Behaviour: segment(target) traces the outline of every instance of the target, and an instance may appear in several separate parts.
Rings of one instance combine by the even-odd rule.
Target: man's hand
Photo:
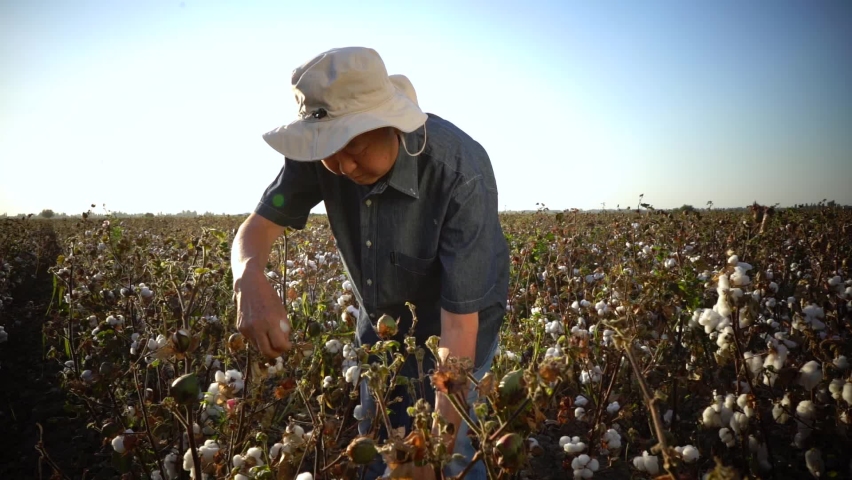
[[[468,358],[472,361],[475,359],[479,317],[477,312],[466,314],[457,314],[441,309],[441,333],[438,351],[439,361],[443,362],[450,356],[461,358]],[[462,421],[461,415],[455,409],[443,393],[436,391],[435,406],[435,411],[454,426],[453,435],[447,440],[448,448],[453,451],[455,444],[455,438]],[[438,435],[437,422],[433,426],[433,435]]]
[[[237,327],[240,333],[250,340],[262,354],[270,358],[278,357],[285,351],[290,349],[291,345],[289,338],[290,327],[287,317],[287,312],[278,295],[261,272],[247,270],[234,287],[237,312]]]
[[[285,307],[273,288],[264,275],[264,269],[273,244],[278,237],[284,232],[284,228],[275,224],[261,216],[252,213],[240,227],[234,239],[232,247],[231,263],[234,280],[234,297],[237,309],[237,329],[264,355],[270,358],[277,357],[290,348],[289,332],[290,328]]]

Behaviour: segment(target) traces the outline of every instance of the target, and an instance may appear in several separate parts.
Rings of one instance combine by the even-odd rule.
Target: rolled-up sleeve
[[[285,158],[285,163],[276,178],[272,181],[264,192],[260,201],[255,208],[255,213],[279,225],[299,229],[304,229],[311,209],[323,200],[322,193],[320,189],[316,165],[311,162],[300,162]]]
[[[497,193],[495,189],[489,189],[482,176],[460,182],[457,186],[449,203],[439,242],[439,255],[442,268],[441,279],[441,307],[452,313],[461,314],[473,313],[501,300],[498,284],[501,246],[505,239],[502,235],[497,210]]]

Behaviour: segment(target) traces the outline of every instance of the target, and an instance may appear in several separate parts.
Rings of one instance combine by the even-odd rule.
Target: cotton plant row
[[[683,471],[702,475],[712,469],[720,451],[726,465],[741,457],[744,447],[765,468],[773,463],[769,452],[783,440],[807,456],[800,471],[819,471],[819,463],[844,446],[823,444],[812,432],[835,420],[839,428],[847,424],[851,392],[845,329],[849,309],[848,246],[835,243],[828,255],[820,233],[852,224],[850,216],[829,222],[818,215],[794,212],[768,223],[760,243],[738,244],[756,227],[732,213],[715,212],[699,218],[645,211],[640,213],[509,216],[502,219],[511,243],[512,268],[504,334],[493,368],[492,402],[478,405],[485,423],[505,424],[498,438],[482,443],[484,457],[497,476],[526,469],[535,478],[536,456],[561,454],[566,475],[589,479],[611,468],[629,468],[639,477],[664,474],[667,458]],[[195,474],[196,458],[203,478],[327,477],[352,471],[364,455],[394,453],[391,444],[335,437],[369,416],[356,403],[359,382],[390,382],[394,351],[406,355],[407,345],[381,345],[388,364],[370,365],[366,351],[353,345],[352,332],[360,310],[327,230],[311,224],[274,249],[266,277],[287,303],[294,334],[294,350],[279,359],[248,358],[246,342],[235,330],[226,252],[237,223],[191,220],[162,224],[113,219],[84,222],[61,235],[62,257],[55,265],[59,320],[51,322],[49,338],[59,339],[51,355],[64,368],[65,388],[103,404],[115,402],[121,415],[96,407],[97,421],[118,466],[137,469],[143,478],[175,479],[180,471]],[[623,352],[631,345],[647,385],[661,396],[658,405],[662,427],[671,433],[668,452],[660,451],[634,371]],[[439,462],[438,451],[422,446],[416,435],[402,438],[405,445]],[[178,403],[176,381],[198,383],[188,403]],[[767,441],[760,424],[764,419],[789,433]],[[332,446],[318,462],[329,469],[313,469],[318,440]],[[542,434],[555,435],[552,451],[542,453]],[[71,352],[65,352],[64,338],[73,339]],[[679,371],[677,393],[670,372]]]
[[[536,283],[510,289],[509,315],[521,320],[518,325],[529,332],[525,338],[507,337],[498,357],[498,365],[513,365],[537,356],[529,347],[541,348],[538,358],[550,361],[578,354],[578,345],[584,361],[575,368],[577,387],[581,390],[596,386],[595,379],[606,364],[607,348],[617,344],[612,326],[632,322],[630,314],[639,315],[638,324],[647,329],[635,341],[635,347],[657,361],[684,358],[689,375],[707,375],[711,371],[748,367],[752,378],[746,379],[741,368],[731,383],[716,385],[723,395],[707,395],[703,409],[715,410],[716,438],[720,444],[745,441],[763,469],[768,463],[766,440],[759,430],[758,410],[770,419],[773,405],[778,406],[781,396],[771,389],[787,389],[799,401],[830,401],[841,424],[847,423],[849,405],[843,401],[843,387],[850,381],[843,323],[848,324],[849,294],[845,266],[832,271],[815,272],[812,266],[816,258],[790,262],[788,258],[803,254],[795,249],[800,240],[780,242],[757,255],[764,268],[759,270],[730,252],[722,256],[700,236],[677,243],[660,242],[658,231],[654,238],[641,237],[637,231],[654,231],[645,223],[636,222],[628,229],[611,231],[611,242],[578,231],[571,239],[587,253],[577,255],[577,247],[560,238],[545,251],[529,243],[516,245],[520,254],[514,264],[532,270]],[[670,319],[684,315],[683,327],[675,324],[660,328],[660,314],[646,316],[645,305],[635,305],[636,298],[650,294],[648,277],[676,279],[684,288],[695,282],[699,294],[671,305]],[[591,412],[579,396],[565,417],[587,422],[601,418],[596,405]],[[810,427],[800,426],[787,440],[801,445]],[[680,430],[690,424],[681,404],[676,416]],[[819,342],[832,342],[829,352],[812,352]],[[669,402],[663,418],[667,427],[675,417]],[[707,447],[700,441],[691,445],[689,456]],[[695,426],[702,432],[702,410],[695,411]],[[622,401],[617,381],[609,399]],[[808,402],[802,404],[803,419],[809,418]],[[741,351],[737,351],[735,329],[740,332]],[[796,402],[784,407],[795,417]],[[823,410],[817,407],[816,419],[824,422]],[[791,232],[791,225],[781,225],[779,232]],[[682,354],[672,356],[676,341]],[[541,263],[531,264],[529,259],[537,255]],[[705,337],[714,350],[705,351]],[[585,438],[600,438],[591,432]],[[724,412],[724,426],[718,417]],[[535,323],[523,322],[527,316]]]

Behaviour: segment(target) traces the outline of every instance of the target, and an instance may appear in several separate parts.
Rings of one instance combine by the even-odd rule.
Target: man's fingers
[[[280,353],[277,353],[270,345],[269,338],[268,340],[267,335],[261,333],[255,336],[255,342],[256,346],[261,353],[265,356],[269,358],[274,358],[280,356]]]
[[[286,332],[282,329],[280,325],[270,326],[270,328],[267,333],[269,340],[270,346],[274,349],[283,353],[291,348],[291,343],[289,339],[289,324],[284,319],[281,324],[282,325],[287,325]]]

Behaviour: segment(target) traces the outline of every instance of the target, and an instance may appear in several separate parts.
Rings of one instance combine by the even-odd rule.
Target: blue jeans
[[[444,467],[444,475],[449,476],[455,476],[461,473],[475,454],[475,450],[468,435],[468,424],[462,419],[456,438],[454,453],[462,455],[466,460],[455,460]],[[390,397],[402,396],[402,401],[389,407],[393,414],[390,419],[393,428],[405,425],[407,434],[411,429],[411,420],[408,416],[406,411],[409,406],[413,406],[417,399],[412,399],[406,389],[397,389]],[[377,412],[375,400],[367,388],[366,381],[362,380],[360,384],[360,394],[362,410],[364,417],[358,424],[359,434],[364,435],[368,434],[373,424],[373,417]],[[473,376],[479,382],[491,368],[498,344],[496,340],[481,366],[474,371]],[[377,457],[375,461],[366,467],[367,471],[364,480],[373,480],[383,475],[386,467],[381,458]],[[471,469],[464,478],[471,480],[485,480],[487,475],[484,463],[480,459]],[[472,420],[476,423],[477,417],[471,405],[479,398],[476,390],[472,384],[468,394],[468,403],[471,407],[469,413]],[[434,409],[434,390],[428,378],[424,381],[424,397]],[[410,378],[417,378],[416,364],[411,357],[413,368],[406,362],[402,369],[401,374]],[[423,366],[426,375],[434,366],[434,361],[428,353]],[[381,428],[380,440],[386,439],[386,432]]]

